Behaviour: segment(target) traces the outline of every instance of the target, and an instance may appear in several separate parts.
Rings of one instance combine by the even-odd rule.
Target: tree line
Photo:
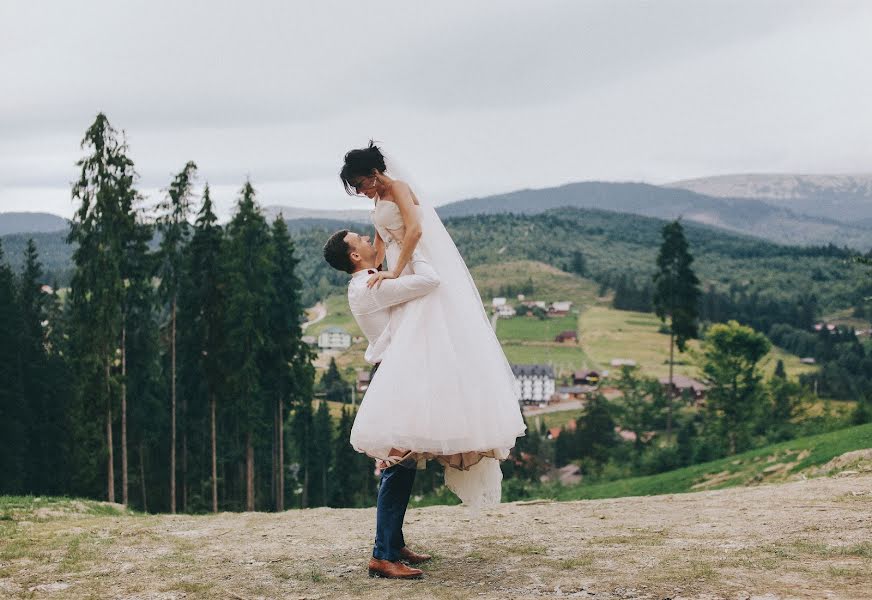
[[[168,184],[162,200],[151,210],[143,209],[144,199],[136,189],[137,175],[123,136],[100,113],[84,135],[79,176],[71,188],[76,210],[67,239],[74,249],[69,291],[47,286],[35,242],[28,242],[23,268],[16,275],[0,248],[0,467],[0,493],[65,494],[107,499],[147,511],[281,510],[288,506],[362,505],[376,493],[371,460],[355,452],[347,442],[354,414],[344,409],[336,427],[325,402],[314,410],[312,351],[302,341],[300,324],[303,314],[297,250],[282,217],[269,224],[260,210],[250,181],[241,186],[232,219],[223,227],[218,222],[207,183],[197,194],[197,165],[189,161]],[[329,480],[328,472],[348,478],[347,488]]]

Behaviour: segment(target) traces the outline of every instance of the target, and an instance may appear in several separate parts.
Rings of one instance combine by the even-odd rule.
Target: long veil
[[[387,172],[410,183],[421,204],[419,212],[424,233],[416,247],[439,274],[441,286],[420,301],[407,305],[398,327],[391,332],[392,341],[367,393],[377,395],[382,387],[403,386],[399,389],[387,390],[387,394],[421,394],[440,408],[432,414],[398,414],[396,419],[405,429],[391,432],[387,437],[391,446],[444,455],[473,451],[492,453],[465,470],[445,466],[445,484],[474,512],[500,503],[502,474],[499,461],[507,458],[516,440],[526,429],[518,407],[513,374],[489,320],[476,286],[462,257],[436,211],[422,199],[423,194],[396,168],[395,161],[389,160]],[[352,431],[352,444],[366,448],[368,441],[355,436]],[[446,409],[450,411],[451,419],[439,419]],[[418,358],[413,365],[407,358],[411,353]],[[421,406],[411,401],[409,406]]]

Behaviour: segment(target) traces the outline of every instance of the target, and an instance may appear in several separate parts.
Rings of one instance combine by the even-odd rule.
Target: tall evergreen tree
[[[341,508],[346,507],[361,507],[373,505],[375,487],[373,460],[364,454],[356,451],[350,444],[350,436],[355,414],[350,407],[343,406],[340,417],[335,438],[331,479],[335,483],[330,490],[329,506]]]
[[[170,379],[171,410],[170,415],[171,439],[170,444],[170,513],[176,513],[176,485],[177,479],[176,460],[177,426],[177,323],[179,286],[183,273],[183,258],[190,231],[188,220],[191,212],[192,189],[197,167],[194,162],[189,162],[174,178],[167,190],[167,198],[157,207],[163,212],[158,219],[158,226],[162,236],[160,248],[159,276],[161,281],[160,290],[169,311]],[[187,510],[187,480],[186,476],[187,448],[185,433],[183,433],[182,501],[183,511]]]
[[[208,405],[209,436],[210,448],[209,472],[211,503],[211,511],[218,512],[218,473],[217,406],[224,380],[224,361],[226,292],[221,260],[223,233],[213,209],[209,186],[205,185],[203,193],[202,202],[193,230],[193,234],[187,250],[186,273],[180,289],[180,305],[185,327],[181,333],[186,359],[184,367],[189,374],[187,389],[194,390],[192,380],[198,382]]]
[[[246,182],[240,193],[237,210],[227,228],[228,234],[225,263],[227,268],[227,335],[233,346],[227,354],[234,367],[228,374],[227,390],[233,404],[232,412],[244,438],[246,510],[255,510],[255,446],[262,435],[264,422],[269,422],[272,411],[268,408],[264,388],[262,368],[265,353],[269,348],[268,340],[270,303],[275,294],[272,287],[273,251],[269,228],[255,200],[255,192],[250,182]]]
[[[670,340],[669,373],[669,393],[667,409],[667,437],[671,437],[673,404],[672,394],[673,380],[674,348],[676,344],[680,352],[685,352],[687,340],[697,336],[697,324],[698,306],[700,294],[699,281],[691,267],[693,260],[680,222],[677,220],[664,226],[662,232],[663,241],[657,257],[657,271],[653,277],[655,288],[653,302],[657,316],[664,322],[669,318]]]
[[[316,469],[316,462],[314,440],[314,414],[311,400],[302,400],[295,403],[291,426],[293,434],[293,440],[298,461],[298,476],[301,486],[300,508],[307,508],[312,506],[311,502],[314,496],[312,489],[316,483],[313,476]]]
[[[322,400],[319,404],[314,418],[313,435],[313,443],[315,459],[314,466],[318,482],[312,506],[322,506],[328,504],[330,497],[330,483],[331,479],[330,468],[332,464],[331,458],[334,446],[333,427],[327,402]]]
[[[572,272],[580,276],[585,276],[587,271],[586,262],[584,256],[580,250],[574,250],[572,253],[572,258],[570,266],[571,272]]]
[[[112,373],[119,347],[122,321],[123,289],[122,274],[123,248],[137,194],[134,188],[136,176],[132,160],[127,156],[127,144],[111,126],[104,114],[100,113],[86,133],[81,146],[91,152],[76,164],[82,169],[79,179],[73,184],[72,197],[79,205],[72,220],[68,242],[78,244],[72,256],[75,265],[70,294],[73,344],[71,349],[76,365],[76,379],[73,456],[78,469],[74,475],[75,492],[91,495],[96,492],[96,460],[106,458],[107,498],[114,503],[115,497],[113,426],[113,403],[115,383]],[[100,406],[104,412],[105,441],[100,444],[98,430]]]
[[[51,486],[51,479],[56,474],[51,471],[53,454],[59,450],[51,436],[56,435],[52,425],[56,417],[51,410],[47,374],[48,367],[43,323],[45,319],[45,296],[41,289],[42,270],[33,238],[29,239],[25,251],[25,261],[18,288],[21,317],[21,337],[18,343],[20,357],[23,400],[22,409],[28,432],[27,448],[28,462],[28,490],[34,493],[45,493]]]
[[[2,245],[0,243],[0,382],[0,471],[0,493],[13,494],[20,494],[26,491],[28,458],[27,453],[27,428],[22,380],[22,367],[18,345],[21,339],[22,327],[17,297],[15,277],[4,256]]]
[[[273,265],[271,277],[274,296],[270,303],[269,346],[264,367],[266,384],[274,400],[273,453],[272,477],[275,507],[278,511],[284,510],[284,491],[285,450],[284,429],[286,409],[300,391],[312,387],[304,382],[297,381],[298,370],[293,369],[296,363],[309,362],[309,356],[302,338],[300,323],[303,310],[300,294],[302,285],[296,272],[299,261],[295,254],[295,247],[283,218],[280,214],[272,224]]]
[[[335,358],[331,358],[328,368],[322,377],[321,383],[326,399],[332,401],[344,403],[350,402],[350,390],[349,385],[342,376],[338,369]]]
[[[128,340],[132,329],[147,324],[152,325],[151,313],[153,309],[151,284],[153,267],[148,245],[152,237],[152,227],[144,221],[142,215],[131,205],[122,222],[122,249],[121,274],[123,285],[123,295],[120,349],[120,397],[121,419],[120,427],[121,447],[122,504],[129,505],[128,416],[128,379],[130,368],[128,357]],[[149,361],[156,357],[143,354],[136,357],[142,362],[136,362],[136,368],[149,369]]]

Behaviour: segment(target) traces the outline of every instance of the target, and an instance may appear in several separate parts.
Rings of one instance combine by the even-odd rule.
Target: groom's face
[[[348,245],[350,250],[349,254],[352,261],[356,264],[363,263],[368,264],[375,260],[376,256],[376,249],[371,245],[370,236],[362,236],[354,232],[350,232],[345,236],[344,240]]]

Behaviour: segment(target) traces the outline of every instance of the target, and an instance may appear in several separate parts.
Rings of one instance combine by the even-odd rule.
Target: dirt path
[[[311,319],[301,325],[301,330],[305,331],[308,327],[321,321],[327,316],[327,311],[326,307],[322,302],[318,302],[318,303],[309,309],[307,310],[314,312],[315,314],[314,318]]]
[[[849,475],[783,484],[676,495],[558,503],[545,502],[505,504],[472,522],[461,507],[435,507],[409,510],[405,535],[412,548],[434,553],[423,581],[388,581],[368,578],[365,567],[373,537],[374,509],[317,509],[276,514],[254,513],[199,516],[72,517],[36,522],[0,523],[5,528],[0,543],[0,597],[168,599],[193,598],[373,598],[505,599],[512,598],[569,597],[599,600],[630,599],[690,599],[872,598],[872,475]]]

